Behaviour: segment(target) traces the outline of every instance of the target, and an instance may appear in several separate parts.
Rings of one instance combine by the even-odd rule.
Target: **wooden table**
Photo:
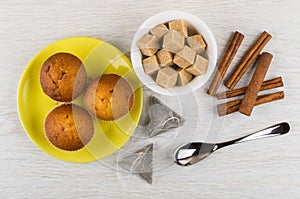
[[[69,1],[9,1],[1,0],[0,5],[0,75],[1,94],[0,106],[0,198],[300,198],[300,154],[300,130],[299,77],[300,49],[299,45],[300,25],[299,14],[300,4],[295,0],[235,1],[149,1]],[[20,77],[27,64],[34,55],[46,45],[59,39],[78,35],[99,38],[110,42],[125,52],[129,51],[134,32],[145,19],[164,10],[181,10],[190,12],[204,20],[212,30],[217,41],[219,58],[223,53],[228,40],[233,31],[238,30],[245,34],[245,39],[233,65],[237,63],[243,54],[263,30],[270,32],[273,38],[264,50],[275,54],[267,78],[282,76],[285,84],[285,99],[255,108],[250,118],[237,113],[221,118],[216,116],[216,101],[205,94],[205,86],[193,94],[177,98],[157,96],[174,109],[182,113],[186,120],[185,126],[177,130],[149,140],[154,143],[155,156],[154,161],[153,184],[151,186],[134,175],[129,181],[125,173],[119,172],[110,164],[112,156],[103,160],[84,164],[67,163],[53,158],[40,151],[30,140],[23,129],[18,117],[17,100],[17,89]],[[238,137],[281,121],[288,121],[291,125],[291,133],[287,135],[233,146],[221,150],[202,162],[190,167],[182,168],[172,163],[172,152],[178,145],[193,140],[223,141]],[[250,70],[239,86],[245,85],[254,70]]]

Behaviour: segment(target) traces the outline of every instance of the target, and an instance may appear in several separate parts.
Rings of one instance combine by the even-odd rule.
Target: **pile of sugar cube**
[[[169,88],[176,86],[183,86],[189,83],[194,77],[206,73],[208,65],[208,61],[205,57],[206,49],[207,46],[203,38],[199,32],[191,36],[189,34],[189,29],[184,20],[180,19],[172,21],[165,24],[160,24],[150,29],[149,33],[144,35],[138,40],[137,44],[143,56],[142,62],[145,73],[151,76],[160,87]]]

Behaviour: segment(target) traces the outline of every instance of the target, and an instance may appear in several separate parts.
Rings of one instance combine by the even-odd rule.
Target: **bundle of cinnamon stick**
[[[268,42],[271,40],[272,36],[265,31],[261,35],[250,49],[244,56],[241,61],[232,73],[224,85],[231,90],[217,94],[217,91],[229,67],[241,44],[244,38],[243,34],[237,31],[236,31],[226,51],[215,75],[212,81],[207,93],[212,96],[216,96],[219,99],[224,99],[244,95],[242,99],[235,100],[218,105],[217,108],[219,116],[226,115],[238,111],[246,115],[250,116],[254,106],[282,99],[284,98],[284,92],[282,91],[264,95],[258,95],[259,91],[267,90],[275,88],[282,87],[283,85],[282,77],[279,77],[265,81],[264,80],[265,77],[273,57],[272,53],[264,52],[260,55],[261,52]],[[250,67],[258,59],[254,73],[248,86],[236,89],[234,89],[238,82]]]

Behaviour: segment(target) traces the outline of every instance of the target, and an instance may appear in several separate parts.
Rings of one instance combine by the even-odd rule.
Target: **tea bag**
[[[142,115],[134,133],[126,144],[120,151],[120,157],[117,161],[117,164],[131,174],[137,175],[143,179],[150,184],[152,184],[152,173],[153,167],[152,163],[153,155],[153,143],[148,145],[147,145],[151,139],[151,137],[158,135],[171,129],[177,128],[183,125],[185,119],[163,103],[157,98],[145,89],[144,94],[144,100]],[[138,145],[147,146],[135,151],[134,147]]]
[[[138,150],[134,153],[121,159],[118,163],[119,165],[132,174],[134,174],[140,177],[150,184],[152,184],[152,174],[153,166],[152,168],[153,150],[153,144],[150,144],[145,147],[139,150]]]
[[[171,129],[177,128],[181,126],[182,126],[185,121],[185,119],[159,100],[159,99],[154,96],[150,95],[149,106],[145,105],[146,118],[143,118],[140,122],[135,131],[135,135],[142,135],[142,137],[146,136],[147,137],[152,137],[158,135]],[[148,110],[148,115],[147,113]]]

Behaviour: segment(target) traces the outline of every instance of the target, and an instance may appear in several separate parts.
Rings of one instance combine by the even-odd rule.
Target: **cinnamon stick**
[[[224,92],[216,94],[216,96],[218,100],[223,99],[230,98],[242,95],[244,95],[248,87],[243,87],[241,88],[240,88]],[[271,79],[263,82],[263,83],[259,91],[267,90],[277,88],[283,86],[283,84],[282,77],[276,77],[278,78]]]
[[[231,89],[233,89],[241,78],[245,73],[258,56],[261,51],[270,40],[272,37],[270,34],[265,31],[264,31],[252,47],[247,53],[242,60],[230,77],[225,84],[225,86]]]
[[[264,52],[259,59],[255,70],[251,80],[247,89],[244,97],[240,106],[239,111],[240,112],[246,115],[250,116],[256,101],[258,93],[260,89],[273,57],[273,55],[269,53],[265,52]]]
[[[218,114],[219,116],[223,116],[231,113],[236,112],[239,110],[242,100],[243,99],[237,99],[239,100],[234,100],[226,103],[220,104],[217,106]],[[278,92],[270,94],[258,96],[255,103],[255,106],[266,103],[282,99],[284,98],[284,93],[285,92],[281,91],[279,92]]]
[[[216,93],[225,75],[225,74],[229,67],[241,44],[244,38],[244,35],[241,33],[237,31],[236,31],[224,55],[216,73],[215,74],[213,79],[207,92],[209,95],[214,96]]]

